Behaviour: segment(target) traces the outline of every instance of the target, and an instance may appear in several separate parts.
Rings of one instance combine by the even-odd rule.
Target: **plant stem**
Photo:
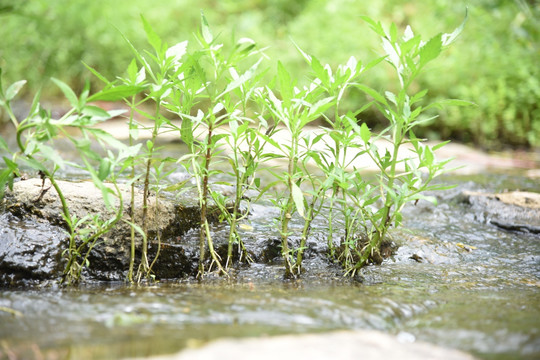
[[[135,212],[135,184],[134,180],[135,176],[135,164],[132,158],[130,178],[131,178],[130,193],[130,208],[129,213],[130,221],[133,225],[135,222],[134,216]],[[133,274],[135,258],[135,230],[134,226],[130,226],[130,257],[128,275],[128,281],[133,284],[134,283]],[[135,104],[135,96],[132,96],[131,101],[130,107],[129,128],[129,147],[133,146],[134,140],[131,131],[133,128],[133,124]]]

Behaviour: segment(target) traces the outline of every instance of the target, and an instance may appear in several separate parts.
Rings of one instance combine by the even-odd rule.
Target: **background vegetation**
[[[308,74],[307,65],[295,49],[291,38],[306,51],[315,55],[324,63],[332,64],[345,63],[351,54],[366,62],[378,56],[373,50],[378,48],[375,37],[367,36],[369,28],[359,17],[364,14],[388,24],[394,22],[403,28],[409,23],[415,31],[429,36],[455,28],[463,19],[465,8],[469,7],[469,21],[461,38],[419,81],[417,87],[431,89],[427,100],[435,100],[443,95],[473,101],[478,107],[451,107],[441,113],[440,117],[418,130],[418,135],[444,139],[451,138],[480,145],[487,148],[495,148],[507,145],[523,147],[540,146],[540,66],[540,5],[538,1],[510,0],[477,0],[471,3],[460,0],[416,0],[405,3],[395,0],[382,1],[330,0],[201,0],[196,2],[185,0],[150,2],[139,0],[95,0],[91,2],[78,0],[3,0],[0,4],[0,39],[0,67],[4,68],[5,83],[27,78],[29,98],[39,87],[46,87],[44,94],[50,94],[53,88],[48,79],[53,76],[80,90],[86,80],[93,78],[80,62],[84,61],[109,78],[121,75],[131,59],[130,50],[115,27],[131,39],[137,48],[147,47],[139,15],[143,14],[165,41],[172,44],[188,38],[198,27],[200,10],[204,10],[215,34],[221,33],[224,42],[233,41],[235,37],[251,37],[263,46],[269,46],[267,53],[273,58],[279,58],[289,69]],[[370,73],[363,81],[377,89],[387,89],[392,73]],[[374,114],[364,114],[371,127],[385,126],[385,120]],[[361,94],[352,92],[346,100],[353,109]],[[276,64],[267,64],[272,70]]]

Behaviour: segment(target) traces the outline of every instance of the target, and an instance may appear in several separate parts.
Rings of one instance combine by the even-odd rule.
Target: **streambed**
[[[256,264],[238,270],[230,281],[219,278],[210,278],[200,284],[188,279],[162,282],[151,286],[129,287],[122,283],[93,283],[74,288],[60,288],[54,285],[17,289],[4,289],[0,294],[0,306],[12,312],[0,311],[0,358],[98,359],[171,353],[218,338],[320,332],[341,329],[374,329],[397,335],[401,341],[424,341],[465,351],[486,359],[536,359],[540,357],[540,238],[538,234],[506,231],[488,223],[486,213],[471,210],[469,205],[460,200],[459,194],[466,190],[493,192],[508,190],[540,191],[539,183],[520,174],[490,174],[446,178],[442,181],[459,184],[457,188],[439,194],[439,205],[434,207],[426,203],[408,206],[404,214],[404,229],[392,235],[402,244],[395,255],[381,265],[364,268],[358,280],[343,279],[339,268],[326,265],[316,256],[306,259],[307,274],[299,281],[284,281],[282,266]],[[244,235],[251,239],[270,235],[269,218],[275,215],[273,209],[262,203],[255,207],[251,220],[252,230]],[[312,242],[324,234],[325,223],[314,226]]]

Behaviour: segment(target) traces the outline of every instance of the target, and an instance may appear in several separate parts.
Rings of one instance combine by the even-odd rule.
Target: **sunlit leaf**
[[[102,158],[100,162],[98,172],[98,178],[102,181],[104,181],[109,175],[111,171],[111,161],[107,158]]]
[[[229,83],[226,88],[217,98],[218,99],[220,98],[227,93],[237,88],[242,85],[249,80],[255,75],[258,66],[262,60],[263,59],[259,59],[254,65],[243,74],[233,79],[233,81],[229,82]]]
[[[110,81],[100,73],[96,70],[84,62],[82,62],[85,67],[95,76],[103,82],[107,84],[110,84]]]
[[[5,96],[5,100],[7,101],[11,101],[18,93],[26,83],[26,80],[21,80],[12,84],[7,88]]]
[[[376,22],[376,21],[367,16],[360,16],[361,19],[367,23],[368,23],[372,30],[376,32],[377,34],[381,36],[385,36],[386,35],[382,26],[380,22]]]
[[[213,40],[213,36],[210,30],[210,28],[207,20],[202,11],[201,12],[201,28],[203,39],[207,42],[205,43],[211,44]]]
[[[292,188],[291,187],[292,197],[294,202],[297,210],[300,216],[304,217],[304,197],[301,189],[293,182],[291,182]]]
[[[82,110],[82,114],[87,115],[92,117],[96,117],[100,119],[107,119],[111,118],[111,115],[105,110],[97,106],[90,105],[86,105]]]
[[[378,102],[384,105],[388,104],[387,103],[386,99],[378,92],[372,88],[366,85],[362,84],[356,84],[355,87],[356,87],[371,97]]]
[[[72,107],[77,108],[78,106],[78,100],[77,96],[69,86],[65,83],[55,78],[50,79],[58,86],[65,96],[67,100],[68,100]]]
[[[445,141],[433,146],[432,149],[434,151],[435,151],[441,148],[447,144],[450,143],[450,140],[446,141]]]
[[[148,42],[153,48],[156,52],[158,55],[161,51],[162,45],[162,41],[158,34],[155,32],[149,22],[145,19],[143,15],[141,15],[141,19],[143,23],[143,25],[147,38]]]
[[[173,62],[179,62],[184,55],[185,55],[187,51],[188,42],[187,40],[179,43],[169,48],[166,52],[166,56],[167,58],[172,57],[174,58]]]
[[[334,98],[332,97],[328,97],[318,101],[310,107],[309,114],[307,115],[312,116],[320,116],[327,110],[334,105]]]
[[[281,62],[282,61],[278,61],[278,79],[279,81],[282,100],[285,105],[285,107],[289,107],[293,96],[293,88],[294,86],[291,79],[290,75],[285,68]]]
[[[146,89],[146,86],[134,85],[120,85],[115,87],[103,90],[89,97],[88,100],[89,102],[94,101],[119,101],[139,93]]]
[[[1,135],[0,137],[0,150],[10,151],[9,150],[7,143],[3,137]]]
[[[454,42],[459,35],[461,34],[468,19],[468,8],[466,8],[466,12],[465,17],[463,21],[459,27],[455,29],[452,33],[448,34],[443,34],[442,37],[442,44],[443,46],[447,46]]]
[[[182,119],[180,135],[181,133],[181,140],[187,145],[191,148],[193,144],[193,134],[192,123],[191,119],[185,117]]]
[[[424,66],[426,64],[430,61],[438,57],[442,50],[442,46],[441,33],[432,38],[425,44],[421,47],[419,52],[420,60],[420,66]]]
[[[363,141],[363,142],[367,144],[371,138],[371,132],[366,124],[367,123],[362,123],[362,125],[360,127],[360,136]]]

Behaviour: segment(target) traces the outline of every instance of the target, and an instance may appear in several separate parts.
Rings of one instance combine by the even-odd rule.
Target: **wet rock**
[[[8,213],[0,215],[0,284],[10,285],[23,283],[28,284],[52,278],[63,270],[62,252],[67,243],[67,237],[63,230],[55,226],[45,223],[29,222],[18,219]]]
[[[38,178],[15,183],[12,191],[7,191],[2,206],[7,210],[11,220],[3,219],[4,228],[0,248],[0,284],[11,284],[16,279],[51,279],[60,277],[63,266],[61,253],[66,247],[65,222],[62,216],[62,205],[55,190],[48,181],[44,182]],[[196,194],[188,193],[177,199],[170,199],[153,195],[148,198],[148,212],[149,256],[151,260],[157,253],[159,248],[159,260],[152,269],[158,278],[176,278],[190,275],[195,271],[197,258],[196,247],[183,242],[182,235],[199,224],[200,212]],[[84,274],[87,279],[98,280],[123,280],[129,266],[131,234],[130,224],[120,221],[98,241],[89,258],[90,264]],[[115,217],[114,209],[107,208],[103,200],[101,191],[90,182],[77,182],[57,181],[67,201],[71,214],[81,218],[85,216],[98,214],[105,220]],[[143,191],[135,188],[135,224],[142,225]],[[129,219],[130,186],[119,185],[124,201],[124,218]],[[137,259],[140,258],[142,237],[136,232]],[[215,210],[210,210],[210,220],[217,221]],[[115,197],[114,206],[118,207],[121,203]]]
[[[278,336],[274,337],[233,340],[229,339],[215,341],[198,349],[189,349],[174,355],[150,357],[146,359],[161,360],[208,360],[212,359],[229,360],[257,359],[262,360],[272,360],[276,359],[285,360],[307,359],[314,360],[338,359],[343,360],[397,359],[408,360],[436,359],[447,360],[474,360],[473,356],[457,350],[443,348],[438,346],[420,342],[414,342],[414,335],[394,337],[377,331],[361,330],[357,331],[347,331],[319,334]]]
[[[540,193],[515,191],[495,194],[469,191],[464,191],[461,195],[461,201],[470,205],[473,212],[477,213],[477,218],[506,230],[527,232],[540,234]]]

